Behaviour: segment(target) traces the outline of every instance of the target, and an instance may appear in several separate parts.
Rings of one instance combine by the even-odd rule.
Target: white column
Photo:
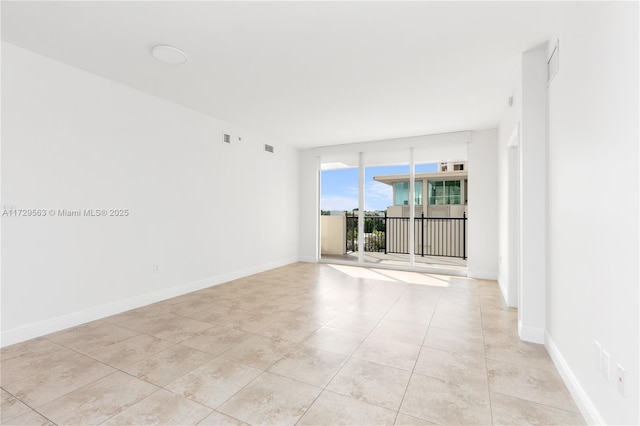
[[[364,185],[365,180],[364,171],[364,153],[360,152],[359,155],[359,201],[358,226],[358,262],[364,262],[364,206],[365,202]]]
[[[414,155],[414,148],[410,148],[409,152],[410,160],[410,170],[409,193],[410,218],[409,233],[409,262],[412,268],[415,264],[415,196],[414,192],[415,188],[415,178]]]
[[[320,215],[322,187],[321,168],[321,158],[318,156],[315,157],[315,163],[317,184],[316,203],[315,216],[316,234],[315,238],[316,242],[315,257],[316,261],[321,258],[321,244],[322,246],[321,237],[322,233],[321,226],[321,222]]]
[[[520,204],[520,282],[518,320],[519,337],[523,340],[538,343],[544,343],[546,320],[546,162],[546,123],[547,105],[546,70],[546,47],[524,52],[522,59],[522,115],[520,157]]]

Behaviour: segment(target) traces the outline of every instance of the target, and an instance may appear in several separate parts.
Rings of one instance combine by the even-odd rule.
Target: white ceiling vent
[[[223,133],[223,143],[231,143],[231,135],[229,134]]]
[[[274,147],[272,145],[266,144],[264,145],[264,149],[266,152],[273,153],[274,153]]]

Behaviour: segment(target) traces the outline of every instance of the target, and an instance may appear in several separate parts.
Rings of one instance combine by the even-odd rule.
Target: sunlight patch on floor
[[[426,285],[438,287],[449,287],[452,277],[441,275],[428,274],[416,272],[387,269],[371,268],[356,266],[352,266],[336,264],[326,264],[330,267],[353,278],[405,283],[409,284]]]
[[[367,279],[371,279],[385,281],[397,282],[398,280],[392,278],[388,276],[383,275],[372,270],[368,268],[353,266],[342,265],[334,264],[327,264],[332,268],[349,276],[354,278]]]
[[[408,271],[404,271],[381,269],[372,269],[381,274],[409,284],[427,285],[441,287],[448,287],[451,279],[451,277],[440,275],[429,275],[422,273]]]

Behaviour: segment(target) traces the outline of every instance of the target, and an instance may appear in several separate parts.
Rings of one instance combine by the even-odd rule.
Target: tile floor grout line
[[[15,399],[26,406],[28,409],[40,415],[50,422],[54,424],[56,424],[56,423],[52,421],[47,417],[45,416],[35,408],[23,401],[14,394],[5,388],[4,387],[0,387],[3,390],[10,395]],[[28,413],[29,412],[27,412],[2,421],[2,425],[10,421]],[[44,404],[42,405],[44,405],[48,403],[48,402]]]
[[[255,378],[245,385],[235,393],[228,398],[217,407],[212,409],[230,417],[229,415],[217,410],[229,401],[239,393],[266,373],[277,375],[284,378],[291,380],[297,381],[299,383],[311,386],[314,386],[303,382],[284,376],[274,373],[267,371],[281,359],[289,353],[298,347],[303,345],[302,343],[287,341],[295,344],[289,351],[288,351],[279,359],[274,362],[269,366],[265,369],[260,369],[255,367],[230,358],[224,356],[224,354],[237,346],[230,348],[217,356],[229,361],[244,365],[248,367],[255,368],[261,370],[261,373]],[[253,332],[254,336],[258,336],[265,337],[254,333]],[[244,423],[244,420],[237,419],[240,421]],[[312,402],[307,409],[313,404]],[[300,418],[305,414],[303,413]],[[279,340],[285,340],[284,338]],[[318,396],[322,393],[321,391]]]
[[[394,423],[395,424],[398,418],[401,413],[401,409],[403,404],[406,397],[407,392],[412,379],[415,373],[415,368],[419,359],[430,327],[438,305],[440,301],[441,291],[439,291],[438,294],[437,299],[432,312],[420,346],[416,359],[412,369],[400,402]],[[429,421],[431,420],[424,419],[423,420]],[[420,417],[415,416],[419,419]]]
[[[539,402],[526,399],[513,395],[508,395],[501,392],[491,391],[490,393],[503,396],[514,399],[531,404],[533,404],[552,409],[574,414],[581,414],[579,410],[575,411],[569,410],[555,406],[550,405]]]
[[[360,347],[373,331],[382,320],[381,318],[374,327],[366,336],[354,351],[350,355],[346,355],[345,354],[346,358],[342,364],[328,381],[322,389],[322,390],[314,400],[307,408],[303,414],[298,420],[295,425],[297,425],[307,412],[320,397],[325,391],[331,392],[327,388],[342,370],[346,365],[353,357],[353,355]],[[345,312],[344,310],[340,312]]]
[[[29,374],[25,376],[21,377],[21,378],[11,382],[5,383],[2,385],[2,389],[3,389],[8,392],[6,388],[6,386],[11,385],[20,381],[24,380],[28,378],[34,377],[40,373],[34,372],[36,373]],[[72,349],[64,347],[64,349],[70,350],[71,351],[76,352],[77,355],[84,355]],[[56,367],[51,367],[54,368]]]
[[[108,374],[93,381],[79,387],[56,398],[42,404],[37,408],[41,408],[51,403],[59,400],[67,396],[72,393],[89,386],[94,384],[97,382],[107,378],[117,373],[118,372],[117,368],[116,371],[111,372]],[[38,414],[42,415],[36,408],[32,408],[33,410],[38,412]],[[53,420],[52,423],[57,424]],[[42,417],[49,418],[43,415]]]
[[[485,372],[487,383],[487,395],[489,403],[489,413],[491,420],[491,424],[494,425],[493,410],[491,396],[491,389],[489,373],[489,369],[487,361],[486,344],[485,345],[484,333],[484,327],[483,304],[479,294],[478,295],[478,300],[480,307],[481,336],[482,336]]]
[[[38,407],[41,407],[50,403],[58,400],[70,394],[71,393],[90,385],[91,385],[116,373],[119,371],[128,374],[130,374],[125,372],[102,361],[96,359],[89,355],[82,353],[75,349],[65,346],[65,348],[76,353],[78,356],[73,358],[83,356],[93,361],[104,365],[114,370],[116,370],[107,374],[81,386],[42,404]],[[36,408],[30,406],[24,401],[18,397],[14,396],[18,400],[36,412]],[[27,378],[36,376],[44,373],[36,373],[34,374],[11,383],[16,383]],[[2,388],[9,393],[4,387]],[[51,368],[53,369],[58,366]]]
[[[54,422],[49,418],[39,411],[37,409],[33,409],[33,411],[44,418],[48,421],[52,423],[52,424],[57,426],[58,424]]]
[[[275,373],[267,371],[272,367],[281,359],[289,353],[295,349],[299,347],[304,346],[303,342],[291,342],[296,345],[288,351],[279,359],[274,362],[268,367],[261,372],[257,377],[245,385],[239,390],[218,406],[214,411],[218,411],[217,409],[226,403],[248,386],[255,381],[260,377],[266,373],[272,374],[287,379],[292,380],[305,385],[317,387],[301,381]],[[318,395],[305,410],[296,423],[297,424],[304,415],[326,389],[327,384],[324,388],[323,387]],[[229,351],[234,348],[229,348],[229,349],[220,354],[219,356],[229,361],[238,363],[250,367],[255,368],[257,367],[252,366],[230,358],[224,356],[225,353]],[[320,328],[324,327],[327,322],[332,321],[330,320],[323,324]],[[341,367],[346,363],[348,359],[347,358]],[[335,374],[329,382],[334,378]],[[266,325],[265,329],[269,327]],[[260,337],[266,337],[265,335]],[[251,333],[257,335],[259,334]],[[286,339],[281,339],[287,341]],[[338,370],[337,375],[340,370]],[[222,414],[229,415],[224,413]],[[245,421],[239,420],[243,422]]]
[[[117,367],[95,358],[94,356],[80,352],[72,348],[67,348],[73,351],[80,355],[88,358],[94,361],[105,365],[115,370],[119,371],[132,377],[133,378],[140,380],[160,388],[165,388],[163,387],[136,376],[122,369],[135,364],[144,361],[156,355],[174,348],[178,345],[192,350],[210,355],[215,356],[215,355],[193,348],[177,343],[166,340],[143,332],[138,332],[140,333],[130,338],[144,335],[162,340],[172,344],[170,347],[153,353],[123,367]],[[204,362],[186,373],[187,374],[207,363],[208,361]],[[103,377],[106,377],[116,372],[114,372]],[[181,342],[183,342],[189,339],[186,339]],[[74,392],[72,391],[68,393]]]
[[[384,319],[388,313],[389,309],[380,318],[376,324],[369,332],[354,351],[352,351],[350,355],[347,355],[347,357],[340,367],[327,382],[313,402],[309,405],[305,411],[295,424],[297,425],[307,412],[320,397],[325,391],[330,392],[327,388],[347,364],[353,357],[353,356],[371,334],[380,323]],[[394,304],[398,301],[400,297],[399,295]],[[376,404],[371,404],[379,407],[381,407]],[[342,310],[339,312],[347,312]],[[341,396],[342,394],[337,393]],[[348,398],[350,397],[343,395]],[[359,297],[356,301],[360,299]],[[327,323],[331,321],[330,319]],[[380,408],[385,408],[384,406]],[[359,359],[355,358],[357,360]]]
[[[98,426],[103,424],[111,419],[116,416],[126,411],[142,401],[148,397],[164,389],[162,388],[158,388],[149,394],[137,400],[122,410],[113,414],[99,423],[98,423],[93,426]]]
[[[207,406],[207,407],[213,409],[211,410],[217,411],[227,416],[232,417],[233,417],[219,410],[222,406],[228,402],[241,392],[250,385],[256,381],[263,375],[266,373],[266,370],[261,370],[260,374],[259,374],[253,379],[240,388],[240,389],[226,399],[216,407],[211,407]],[[240,419],[237,419],[244,423],[248,423]]]

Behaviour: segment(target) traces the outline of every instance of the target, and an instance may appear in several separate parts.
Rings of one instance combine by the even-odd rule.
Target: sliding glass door
[[[465,153],[458,158],[451,156],[452,149],[447,146],[436,149],[419,149],[413,148],[381,150],[379,146],[366,152],[327,154],[320,155],[320,245],[321,259],[326,261],[355,262],[371,265],[401,267],[423,267],[447,265],[454,267],[466,267],[466,204],[468,189],[466,158],[466,148],[457,150]]]

